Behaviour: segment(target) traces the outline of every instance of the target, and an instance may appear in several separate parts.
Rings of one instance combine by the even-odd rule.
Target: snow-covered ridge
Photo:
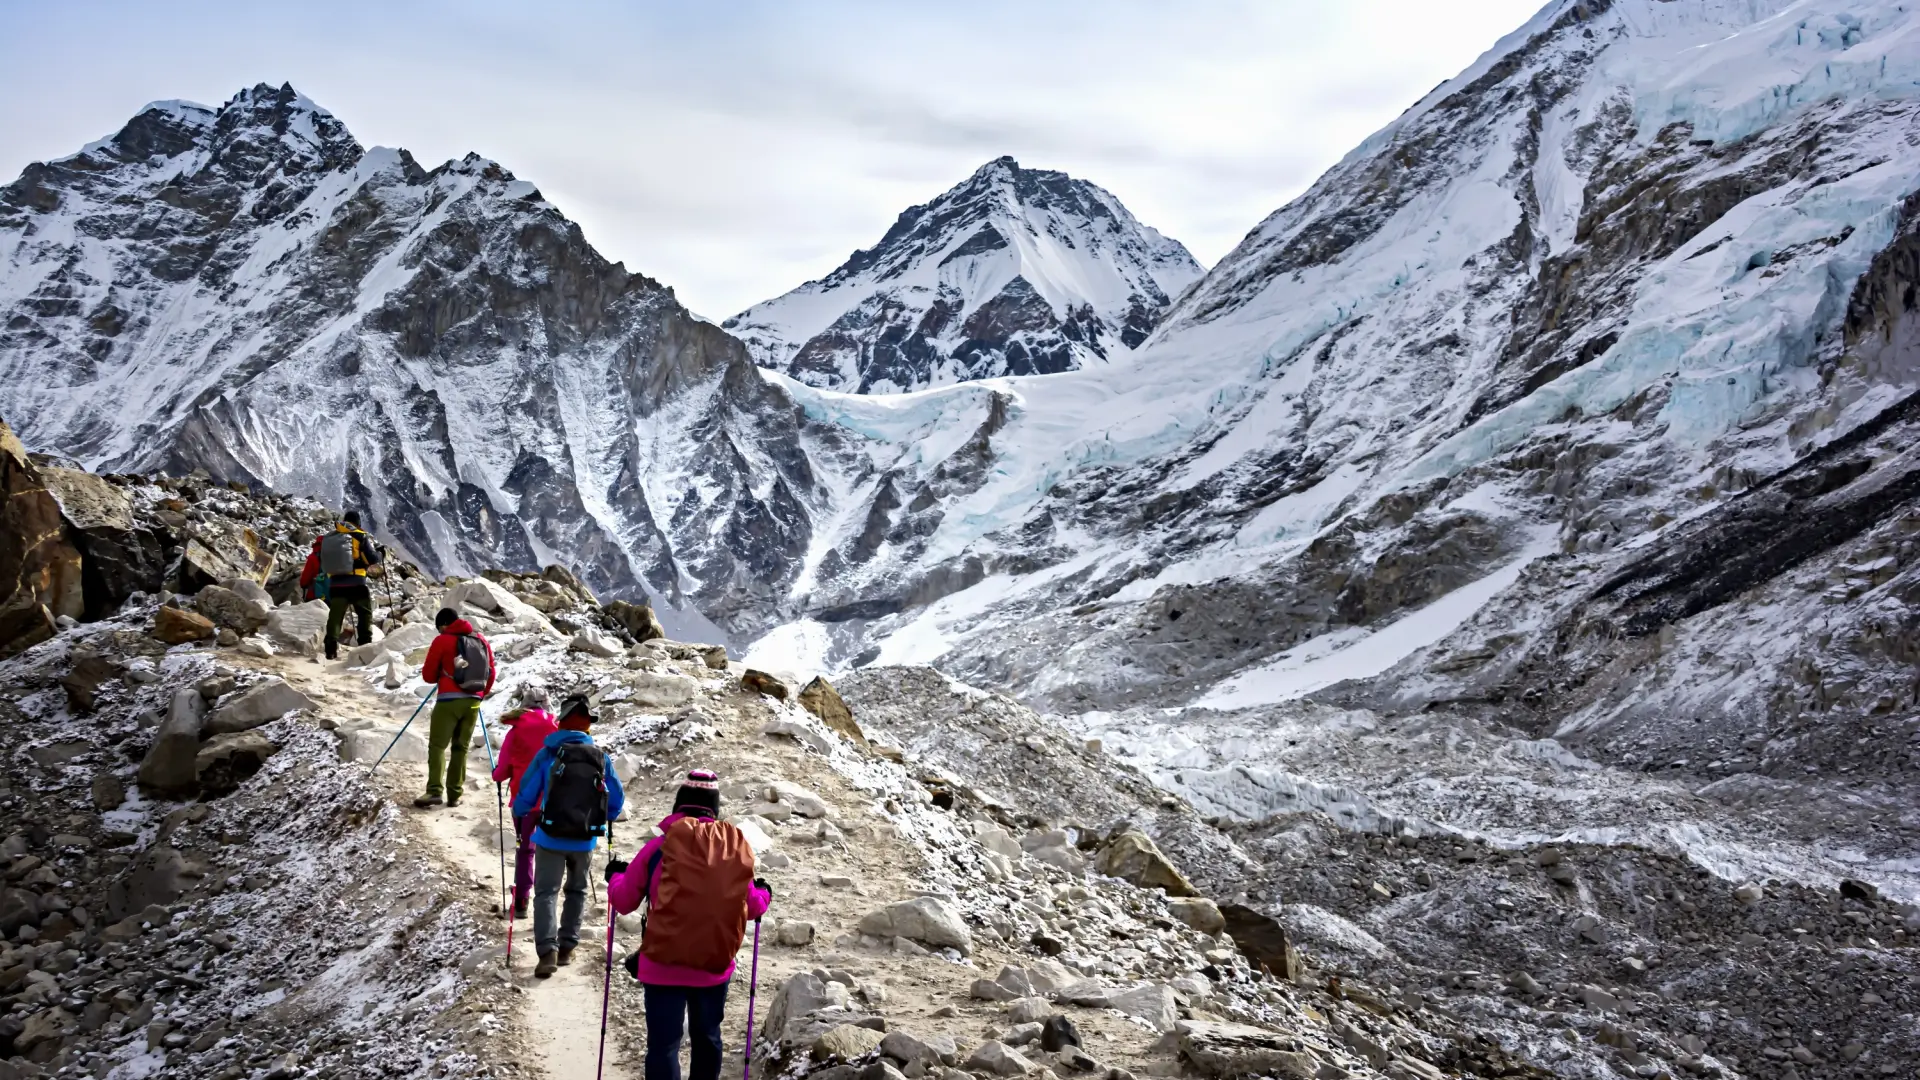
[[[1104,363],[1143,340],[1164,308],[1202,273],[1184,246],[1139,223],[1110,192],[1062,173],[1022,168],[1009,156],[982,165],[969,179],[928,204],[908,208],[875,247],[857,252],[831,275],[748,309],[723,324],[748,344],[758,362],[814,386],[867,393],[906,390],[998,375],[1062,371]]]

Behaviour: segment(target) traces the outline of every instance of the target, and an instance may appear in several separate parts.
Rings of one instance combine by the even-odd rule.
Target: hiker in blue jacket
[[[511,810],[516,818],[538,811],[538,822],[531,836],[534,852],[533,914],[538,978],[549,978],[558,966],[570,963],[577,945],[588,889],[591,859],[600,837],[608,835],[608,824],[621,815],[625,797],[609,756],[593,742],[590,731],[593,720],[586,698],[575,696],[564,703],[556,732],[548,736],[529,764]],[[565,878],[565,902],[556,927],[555,906]]]

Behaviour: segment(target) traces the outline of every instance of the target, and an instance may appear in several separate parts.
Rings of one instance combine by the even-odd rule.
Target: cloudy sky
[[[1529,17],[1545,0],[970,0],[965,4],[892,0],[616,0],[536,4],[472,1],[287,3],[0,1],[0,175],[11,179],[28,161],[62,156],[115,129],[148,100],[178,97],[216,105],[247,84],[288,82],[339,116],[364,144],[408,147],[427,166],[475,150],[538,185],[608,255],[673,286],[694,310],[718,319],[829,271],[855,249],[872,244],[905,206],[926,201],[999,154],[1096,181],[1209,264],[1362,139]]]

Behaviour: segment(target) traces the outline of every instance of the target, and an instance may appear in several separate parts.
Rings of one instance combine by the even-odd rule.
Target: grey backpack
[[[354,534],[336,531],[325,535],[320,541],[320,570],[330,577],[354,577],[356,569],[355,540]]]

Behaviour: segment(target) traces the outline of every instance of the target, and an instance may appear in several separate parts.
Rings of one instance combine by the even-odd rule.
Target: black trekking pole
[[[603,983],[603,1005],[596,1076],[596,1080],[601,1080],[604,1067],[604,1055],[610,999],[611,973],[613,966],[615,925],[617,917],[609,890],[606,907],[607,917],[606,967]],[[609,818],[607,825],[609,859],[618,857],[614,847],[612,822]]]

